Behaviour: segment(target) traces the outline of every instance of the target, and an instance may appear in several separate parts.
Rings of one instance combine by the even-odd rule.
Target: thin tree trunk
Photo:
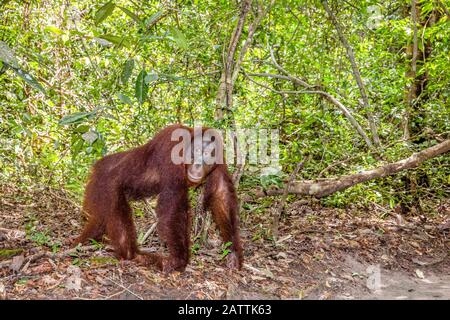
[[[264,9],[262,7],[259,3],[258,10],[258,14],[248,29],[248,33],[247,38],[244,43],[241,50],[240,50],[238,58],[235,65],[233,69],[232,80],[232,86],[236,80],[240,70],[241,65],[244,59],[246,53],[253,39],[254,33],[258,27],[262,19],[275,3],[275,0],[271,0],[268,6]]]
[[[410,136],[410,132],[409,128],[410,124],[410,119],[411,111],[413,108],[414,101],[417,97],[416,93],[417,91],[417,85],[416,81],[417,71],[418,49],[418,29],[417,25],[418,21],[417,10],[417,5],[416,0],[411,0],[411,19],[413,30],[413,41],[412,45],[408,51],[412,51],[411,54],[411,64],[409,69],[406,74],[407,79],[411,82],[408,85],[405,104],[405,108],[402,121],[403,132],[403,136],[404,140],[409,140]]]
[[[246,17],[249,11],[251,6],[252,0],[244,0],[241,5],[241,11],[239,19],[230,41],[224,63],[224,68],[221,77],[219,87],[216,98],[217,109],[216,110],[216,119],[222,119],[224,115],[223,110],[231,111],[232,105],[232,92],[233,88],[232,83],[232,76],[234,63],[234,59],[237,48],[238,43],[240,39],[245,22]]]
[[[407,169],[415,168],[425,161],[450,151],[450,138],[436,145],[416,153],[405,159],[369,170],[337,178],[318,181],[301,181],[293,182],[289,187],[289,193],[314,196],[314,197],[319,198],[327,196],[339,191],[341,191],[353,186],[373,179],[386,177]],[[283,189],[277,189],[273,190],[270,190],[263,195],[279,195],[284,193]]]
[[[325,9],[329,16],[331,21],[335,27],[341,42],[345,48],[352,67],[353,75],[357,83],[366,113],[372,135],[373,141],[376,146],[380,146],[380,142],[377,130],[375,119],[371,110],[365,86],[362,80],[360,72],[356,62],[355,56],[352,48],[349,43],[345,37],[340,24],[336,17],[332,11],[329,7],[327,1],[323,0],[322,2]]]

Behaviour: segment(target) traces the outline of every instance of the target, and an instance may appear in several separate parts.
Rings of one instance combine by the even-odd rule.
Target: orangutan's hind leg
[[[118,199],[113,203],[111,203],[109,208],[104,208],[105,210],[109,210],[108,218],[106,224],[106,233],[114,248],[116,256],[121,259],[134,259],[138,252],[136,238],[136,231],[132,217],[132,211],[124,194],[120,194],[113,198]]]

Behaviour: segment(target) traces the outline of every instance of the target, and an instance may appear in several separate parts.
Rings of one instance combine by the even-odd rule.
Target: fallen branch
[[[297,181],[290,184],[288,192],[294,194],[309,195],[318,198],[324,197],[332,194],[336,192],[341,191],[358,184],[364,182],[377,178],[382,178],[399,172],[403,170],[414,168],[418,166],[423,162],[447,152],[450,151],[450,138],[436,145],[416,153],[405,159],[369,170],[337,178],[318,181]],[[280,195],[284,193],[284,189],[273,189],[268,191],[263,195]]]

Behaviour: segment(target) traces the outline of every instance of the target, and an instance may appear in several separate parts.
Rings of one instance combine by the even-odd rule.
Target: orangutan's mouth
[[[189,171],[188,174],[188,180],[192,182],[193,183],[199,183],[201,182],[203,177],[201,176],[196,176],[192,175]]]

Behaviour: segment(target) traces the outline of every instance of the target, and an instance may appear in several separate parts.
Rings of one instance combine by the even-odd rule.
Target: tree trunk
[[[329,16],[331,21],[335,27],[342,45],[345,47],[352,69],[354,78],[358,86],[363,103],[366,113],[375,146],[379,147],[380,143],[375,120],[369,102],[366,89],[359,70],[353,50],[343,33],[341,25],[332,11],[328,6],[327,1],[323,0],[322,2],[325,9]]]
[[[222,119],[224,115],[223,110],[227,110],[227,113],[232,107],[232,91],[233,89],[232,78],[234,63],[234,59],[240,37],[241,37],[246,17],[249,11],[251,6],[252,0],[244,0],[241,5],[241,11],[239,19],[236,27],[231,37],[226,56],[224,59],[224,67],[222,72],[218,90],[216,98],[217,109],[216,110],[216,119]]]
[[[417,73],[418,47],[418,29],[417,25],[418,21],[417,8],[417,0],[411,0],[411,21],[413,29],[413,39],[412,43],[408,46],[407,50],[407,54],[411,57],[410,69],[406,72],[406,76],[411,82],[407,84],[406,93],[405,110],[403,116],[402,122],[403,132],[403,136],[404,140],[410,140],[410,129],[409,131],[411,111],[413,107],[414,102],[417,97],[416,90],[417,92],[417,81],[416,77]]]

